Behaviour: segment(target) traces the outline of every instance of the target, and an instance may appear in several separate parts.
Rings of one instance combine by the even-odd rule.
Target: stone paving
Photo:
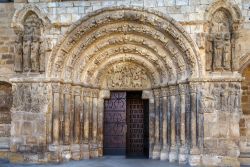
[[[106,157],[98,159],[92,160],[72,161],[59,164],[48,164],[38,165],[34,165],[28,164],[30,165],[24,164],[10,164],[8,161],[0,160],[0,167],[27,167],[25,166],[32,167],[79,167],[175,167],[179,166],[178,164],[174,163],[169,163],[165,161],[154,160],[144,159],[127,159],[124,157],[116,156],[118,157]]]

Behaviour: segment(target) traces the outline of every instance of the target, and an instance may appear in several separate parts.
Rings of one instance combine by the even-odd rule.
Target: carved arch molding
[[[78,143],[90,144],[88,149],[85,154],[90,157],[102,156],[102,148],[103,128],[102,124],[103,106],[102,106],[104,98],[109,98],[106,93],[112,90],[143,90],[144,97],[152,100],[155,102],[150,104],[151,112],[156,119],[150,118],[150,158],[158,158],[167,159],[169,154],[172,160],[178,160],[178,153],[186,154],[191,147],[188,147],[188,143],[192,143],[192,149],[199,150],[199,145],[202,145],[202,140],[199,140],[199,136],[203,133],[201,128],[198,132],[195,129],[202,123],[196,116],[196,102],[188,108],[193,115],[192,124],[190,115],[186,118],[185,109],[188,104],[185,98],[191,98],[196,99],[198,90],[195,82],[191,82],[201,76],[204,70],[202,66],[197,46],[193,42],[189,36],[181,26],[171,18],[160,13],[139,8],[133,8],[119,7],[102,9],[90,14],[73,25],[52,52],[47,69],[47,76],[53,79],[52,89],[54,100],[52,125],[56,125],[52,131],[51,143],[59,145],[61,140],[63,144],[70,144],[71,138]],[[59,97],[63,94],[65,113],[71,110],[71,104],[77,105],[76,115],[82,115],[83,122],[77,120],[79,127],[84,127],[84,133],[81,135],[79,130],[74,131],[72,136],[70,132],[70,116],[66,114],[63,119],[65,122],[62,129],[60,125],[60,110],[57,105],[61,103]],[[81,112],[81,101],[85,103]],[[179,145],[183,148],[181,153],[178,148]],[[179,126],[178,121],[181,121],[183,126]],[[161,140],[165,143],[163,145],[159,144]],[[187,126],[184,123],[188,119]],[[167,105],[172,106],[167,109]],[[191,133],[193,140],[189,136]],[[65,135],[60,136],[61,132]],[[165,117],[161,117],[162,113]]]
[[[218,100],[210,96],[210,89],[202,93],[201,89],[207,82],[199,79],[205,72],[197,47],[185,30],[173,19],[156,11],[139,8],[116,7],[102,9],[88,15],[72,25],[50,55],[46,69],[46,80],[35,79],[31,81],[13,80],[14,98],[26,97],[21,104],[22,99],[14,101],[12,111],[16,119],[24,111],[32,115],[31,125],[36,124],[36,119],[43,123],[46,121],[46,127],[38,134],[36,130],[29,135],[41,138],[40,144],[32,144],[31,149],[36,146],[42,152],[49,152],[47,160],[52,161],[59,161],[65,159],[74,159],[95,158],[103,155],[103,107],[104,99],[109,97],[110,90],[143,90],[143,98],[148,99],[150,103],[149,134],[149,154],[150,158],[170,160],[193,164],[193,160],[199,159],[204,145],[203,111],[208,112],[215,110],[221,110],[221,103],[214,107]],[[13,146],[19,151],[29,142],[24,140],[23,142],[12,141]],[[222,86],[218,82],[215,93],[222,93],[221,87],[227,89],[228,83]],[[231,87],[236,87],[233,91],[238,91],[236,83],[232,83]],[[13,130],[13,137],[21,134]],[[26,124],[21,126],[33,127],[28,124],[26,119]],[[32,104],[37,107],[34,111]],[[33,92],[40,92],[38,96]],[[36,112],[37,117],[33,116]]]

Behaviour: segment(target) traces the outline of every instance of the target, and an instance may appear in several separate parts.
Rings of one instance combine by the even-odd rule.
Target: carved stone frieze
[[[149,86],[149,82],[150,82],[145,69],[132,63],[120,63],[112,66],[107,72],[106,81],[107,87],[112,89],[117,88],[121,89],[122,88],[130,88],[134,89],[141,88],[146,88]]]
[[[241,87],[239,83],[228,83],[224,82],[218,83],[220,82],[217,82],[213,83],[208,83],[203,86],[201,90],[201,100],[203,112],[212,112],[216,110],[220,111],[231,112],[239,112],[241,107],[240,105],[241,101],[240,102],[241,94]]]
[[[14,83],[13,86],[13,104],[12,111],[17,111],[32,112],[36,113],[39,112],[44,112],[44,107],[48,104],[49,92],[48,84],[44,83]]]

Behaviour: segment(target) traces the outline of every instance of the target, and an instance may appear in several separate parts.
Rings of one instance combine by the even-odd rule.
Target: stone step
[[[241,151],[239,158],[240,164],[243,165],[250,165],[250,152],[246,152],[242,153]]]

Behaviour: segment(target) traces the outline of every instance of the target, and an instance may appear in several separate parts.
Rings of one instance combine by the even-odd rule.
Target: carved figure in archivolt
[[[215,12],[211,21],[209,34],[207,35],[206,48],[206,69],[209,71],[221,71],[232,70],[232,23],[231,18],[229,14],[222,10],[218,10],[220,11]]]
[[[107,86],[110,88],[144,88],[148,86],[148,77],[147,77],[145,69],[141,68],[140,67],[133,64],[122,63],[114,65],[112,68],[111,67],[108,71],[108,79]]]
[[[42,22],[35,13],[30,13],[25,19],[23,25],[23,31],[18,32],[17,37],[15,43],[15,71],[18,72],[42,72],[45,70],[44,67],[44,47],[43,42],[41,36],[41,32]]]

